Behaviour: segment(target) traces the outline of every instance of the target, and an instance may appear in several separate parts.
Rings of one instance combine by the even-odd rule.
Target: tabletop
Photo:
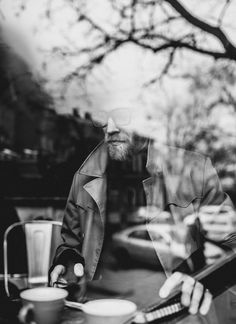
[[[20,323],[17,316],[21,306],[21,303],[17,301],[18,302],[9,302],[11,301],[6,302],[0,301],[0,324],[20,324]],[[84,315],[81,311],[70,309],[66,307],[65,307],[63,311],[61,322],[61,324],[80,324],[84,323]]]
[[[81,311],[69,309],[70,308],[65,307],[62,317],[61,324],[81,324],[85,322],[84,315]]]

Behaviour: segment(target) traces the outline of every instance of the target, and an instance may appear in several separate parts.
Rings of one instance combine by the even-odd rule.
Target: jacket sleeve
[[[235,231],[236,215],[235,209],[231,200],[227,194],[223,191],[216,171],[213,167],[211,162],[209,158],[206,158],[203,182],[202,198],[200,206],[200,218],[204,229],[204,220],[206,224],[207,222],[207,214],[204,219],[204,206],[209,206],[213,205],[215,209],[214,220],[213,224],[208,223],[209,233],[212,229],[214,232],[214,226],[221,226],[222,230],[223,237],[220,238],[221,243],[227,247],[232,248],[236,248],[236,235]]]
[[[83,236],[81,228],[81,219],[82,207],[76,206],[75,191],[78,188],[75,188],[76,184],[76,176],[75,174],[72,184],[67,201],[65,210],[64,215],[61,233],[62,240],[63,242],[57,248],[53,263],[53,267],[58,264],[62,264],[66,266],[69,263],[80,263],[84,264],[84,259],[81,253],[82,250]]]
[[[223,206],[229,206],[233,208],[233,204],[228,196],[225,192],[223,192],[221,184],[219,178],[215,169],[212,165],[211,161],[208,157],[205,162],[203,177],[202,197],[201,206],[212,205]]]
[[[205,257],[203,253],[205,241],[209,241],[219,246],[225,250],[232,250],[236,245],[236,234],[234,233],[235,229],[233,223],[236,222],[236,214],[232,203],[228,195],[223,192],[219,178],[215,169],[212,165],[210,158],[206,158],[201,165],[194,169],[196,172],[194,175],[193,183],[198,185],[197,191],[200,197],[199,204],[196,208],[197,216],[193,224],[189,225],[189,238],[196,243],[197,249],[193,251],[190,257],[184,262],[179,265],[174,271],[180,271],[189,273],[201,270],[205,265]],[[219,228],[222,229],[221,238],[217,239],[214,232],[218,232]],[[225,221],[226,225],[223,229],[222,223],[224,224]],[[234,218],[234,222],[231,219]]]

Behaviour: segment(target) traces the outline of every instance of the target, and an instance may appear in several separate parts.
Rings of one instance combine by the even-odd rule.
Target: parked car
[[[213,244],[209,242],[205,242],[204,247],[204,253],[207,266],[208,265],[214,264],[220,257],[224,256],[226,252],[221,248],[220,247]]]
[[[223,239],[230,233],[235,232],[236,228],[236,214],[234,210],[231,206],[223,205],[208,205],[201,208],[199,212],[198,217],[202,225],[202,227],[205,232],[207,237],[213,240],[219,241]],[[184,219],[185,223],[190,225],[194,223],[197,216],[195,214],[191,214]]]
[[[159,267],[161,266],[156,254],[160,257],[162,263],[167,270],[173,269],[189,256],[187,252],[188,248],[183,236],[182,239],[177,233],[176,226],[168,224],[148,224],[146,225],[139,225],[133,226],[114,234],[113,237],[113,252],[119,263],[126,265],[133,260],[149,265]],[[206,258],[206,263],[209,265],[215,262],[216,260],[224,255],[225,251],[219,247],[209,242],[205,242],[204,254]]]
[[[160,267],[159,259],[157,257],[157,252],[160,257],[161,261],[166,269],[172,269],[174,265],[184,260],[186,256],[185,244],[173,240],[171,236],[171,225],[165,224],[149,224],[147,225],[139,225],[130,227],[113,235],[113,250],[115,255],[119,262],[124,264],[130,260],[135,260],[150,265]]]
[[[5,161],[12,161],[19,160],[19,154],[8,148],[4,148],[1,152],[0,150],[0,160]]]
[[[153,221],[153,219],[158,219],[158,223],[167,223],[172,220],[170,213],[166,211],[164,211],[159,208],[155,206],[140,206],[133,210],[128,212],[126,218],[128,224],[133,225],[139,225],[144,224],[148,221],[149,222]]]

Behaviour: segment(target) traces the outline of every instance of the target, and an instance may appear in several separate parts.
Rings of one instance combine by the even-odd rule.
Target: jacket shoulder
[[[173,147],[169,149],[168,156],[168,162],[169,166],[176,170],[192,170],[204,172],[205,167],[207,161],[210,161],[209,157],[206,156],[198,152],[186,150],[181,148],[173,148]]]
[[[210,160],[210,158],[209,157],[198,152],[185,150],[184,149],[185,153],[185,160],[190,163],[194,163],[205,164],[206,162],[206,160]]]

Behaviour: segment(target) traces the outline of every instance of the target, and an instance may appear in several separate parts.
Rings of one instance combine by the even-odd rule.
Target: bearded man
[[[166,211],[173,217],[173,222],[181,223],[188,215],[193,214],[197,215],[202,206],[209,205],[221,206],[230,203],[226,194],[222,192],[218,177],[208,158],[196,153],[174,148],[169,148],[167,153],[156,148],[153,142],[142,139],[131,132],[129,126],[132,122],[131,113],[128,109],[115,109],[108,112],[102,112],[97,115],[96,123],[103,127],[105,135],[104,141],[95,148],[75,174],[73,180],[66,207],[63,221],[62,234],[63,243],[58,247],[50,275],[51,285],[57,282],[65,282],[65,278],[68,268],[72,268],[75,276],[82,277],[85,270],[88,280],[100,279],[105,274],[101,270],[106,262],[105,252],[106,230],[108,214],[114,206],[111,206],[109,197],[114,185],[125,193],[125,184],[122,180],[126,174],[124,168],[118,166],[124,161],[132,161],[133,156],[142,153],[146,160],[146,172],[137,178],[136,185],[144,193],[147,206],[156,206],[161,210]],[[194,236],[189,239],[188,250],[189,256],[197,255],[197,259],[191,258],[184,264],[185,267],[177,267],[167,279],[159,291],[160,297],[165,298],[177,287],[181,284],[181,303],[189,309],[190,314],[197,314],[206,315],[210,309],[212,298],[211,292],[185,272],[195,271],[203,265],[202,260],[198,251],[202,251],[201,241]],[[158,217],[151,215],[146,222],[155,223]],[[157,256],[165,271],[165,263],[157,252]],[[111,176],[114,172],[118,174],[115,181]]]

